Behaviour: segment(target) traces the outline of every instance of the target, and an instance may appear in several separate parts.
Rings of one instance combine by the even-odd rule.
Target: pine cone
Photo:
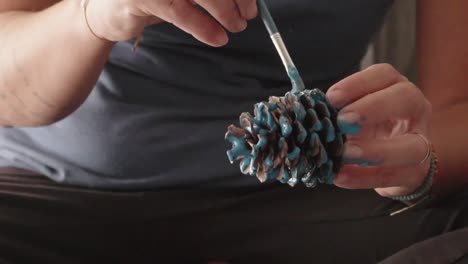
[[[242,174],[256,176],[262,182],[273,179],[294,186],[301,180],[308,187],[314,187],[319,183],[333,184],[334,177],[342,165],[342,156],[345,137],[340,133],[337,123],[337,110],[328,103],[324,93],[317,89],[313,89],[294,94],[289,92],[283,97],[270,97],[268,102],[261,102],[254,105],[254,117],[249,113],[242,113],[240,117],[240,128],[230,124],[225,137],[232,145],[232,149],[226,152],[231,163],[239,159]]]

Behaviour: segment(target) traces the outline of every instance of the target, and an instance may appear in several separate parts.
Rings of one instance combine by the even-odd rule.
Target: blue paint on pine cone
[[[302,181],[307,187],[315,187],[319,183],[332,184],[334,177],[342,165],[342,156],[345,137],[341,132],[337,122],[337,110],[330,105],[324,93],[317,89],[294,93],[288,92],[282,97],[270,97],[269,101],[255,104],[253,117],[250,113],[242,113],[240,117],[240,128],[232,125],[228,128],[225,139],[232,144],[232,148],[226,152],[231,163],[240,159],[241,173],[255,176],[262,182],[275,179],[293,186]]]

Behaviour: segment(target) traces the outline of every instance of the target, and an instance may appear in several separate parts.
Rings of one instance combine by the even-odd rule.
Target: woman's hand
[[[225,29],[233,33],[243,31],[247,26],[247,20],[253,19],[257,14],[256,0],[145,0],[90,0],[87,9],[88,18],[90,25],[93,30],[99,37],[112,41],[122,41],[130,39],[141,33],[146,26],[164,21],[171,23],[188,33],[192,34],[195,38],[207,44],[214,46],[221,46],[227,44],[228,38]],[[206,12],[202,11],[197,5],[203,8]]]
[[[404,195],[414,192],[421,186],[427,176],[430,165],[429,158],[421,164],[427,154],[429,145],[424,139],[430,140],[430,133],[431,105],[417,87],[388,64],[380,64],[372,66],[337,83],[328,91],[327,96],[331,103],[341,110],[338,117],[339,123],[348,138],[345,148],[344,159],[346,164],[335,178],[335,185],[349,189],[375,189],[381,196],[388,197]]]

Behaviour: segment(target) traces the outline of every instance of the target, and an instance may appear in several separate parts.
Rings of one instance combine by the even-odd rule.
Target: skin
[[[364,167],[351,164],[345,166],[335,179],[335,184],[343,188],[352,189],[374,189],[381,195],[386,197],[404,195],[413,192],[422,184],[429,170],[429,161],[419,164],[426,154],[427,149],[426,142],[413,133],[420,133],[434,143],[439,159],[439,173],[435,177],[434,193],[440,197],[453,193],[466,186],[468,182],[467,171],[468,142],[465,137],[468,133],[468,122],[464,122],[468,113],[468,76],[466,72],[468,68],[468,35],[466,31],[468,20],[464,10],[468,10],[468,2],[461,0],[440,1],[436,0],[420,0],[418,4],[418,64],[420,80],[418,86],[410,82],[389,65],[383,64],[370,67],[339,82],[330,89],[327,95],[331,102],[342,109],[339,118],[350,123],[357,122],[363,129],[355,136],[351,136],[346,146],[345,159],[357,162],[369,161],[376,166]]]
[[[372,166],[346,165],[336,179],[335,184],[343,188],[354,189],[374,189],[385,197],[407,194],[417,189],[427,175],[430,163],[418,164],[425,156],[427,145],[415,132],[425,136],[436,145],[440,161],[440,173],[435,187],[439,193],[451,193],[465,184],[468,179],[462,175],[468,171],[468,164],[464,159],[468,154],[468,142],[464,138],[468,131],[468,122],[462,122],[468,113],[467,64],[468,35],[465,31],[468,24],[468,18],[462,10],[468,10],[468,0],[419,0],[418,29],[420,82],[417,87],[389,65],[384,64],[372,66],[341,81],[332,87],[327,94],[331,102],[342,109],[340,118],[349,123],[358,123],[362,128],[357,135],[349,137],[344,158],[354,161],[371,162]],[[148,25],[165,21],[173,24],[210,46],[222,46],[228,41],[226,31],[239,32],[246,28],[247,20],[258,15],[254,0],[198,0],[197,4],[206,9],[215,19],[204,14],[188,1],[152,0],[91,0],[88,9],[89,23],[99,38],[91,34],[85,24],[78,1],[26,0],[0,0],[0,34],[2,38],[0,73],[0,126],[38,126],[53,123],[74,111],[87,97],[98,77],[114,42],[131,39],[140,33]]]
[[[336,177],[335,182],[338,187],[353,189],[374,189],[383,196],[392,196],[403,195],[414,191],[422,184],[429,169],[429,160],[420,165],[427,152],[426,144],[417,133],[430,138],[431,105],[420,90],[388,64],[378,64],[370,67],[343,80],[332,87],[327,94],[332,104],[342,109],[338,118],[351,124],[358,123],[362,128],[358,135],[350,136],[345,146],[344,160],[354,163],[370,162],[376,166],[364,167],[351,164],[344,167]]]
[[[106,61],[114,42],[130,39],[140,34],[146,26],[166,21],[193,35],[197,39],[211,46],[222,46],[228,42],[226,31],[239,32],[246,28],[248,20],[254,18],[257,14],[256,0],[197,0],[197,4],[208,11],[215,19],[198,9],[192,1],[148,0],[90,0],[87,10],[90,26],[99,37],[94,36],[87,27],[79,1],[25,0],[0,0],[0,32],[1,40],[0,57],[3,61],[0,65],[0,126],[40,126],[53,123],[65,117],[77,109],[90,93]]]

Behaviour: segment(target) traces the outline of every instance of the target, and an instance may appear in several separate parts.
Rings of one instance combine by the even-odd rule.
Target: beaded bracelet
[[[431,160],[429,172],[424,182],[420,188],[419,188],[414,192],[410,194],[406,195],[391,197],[391,199],[403,202],[412,202],[420,199],[430,194],[432,188],[435,175],[438,174],[438,158],[436,154],[433,145],[431,148]]]

